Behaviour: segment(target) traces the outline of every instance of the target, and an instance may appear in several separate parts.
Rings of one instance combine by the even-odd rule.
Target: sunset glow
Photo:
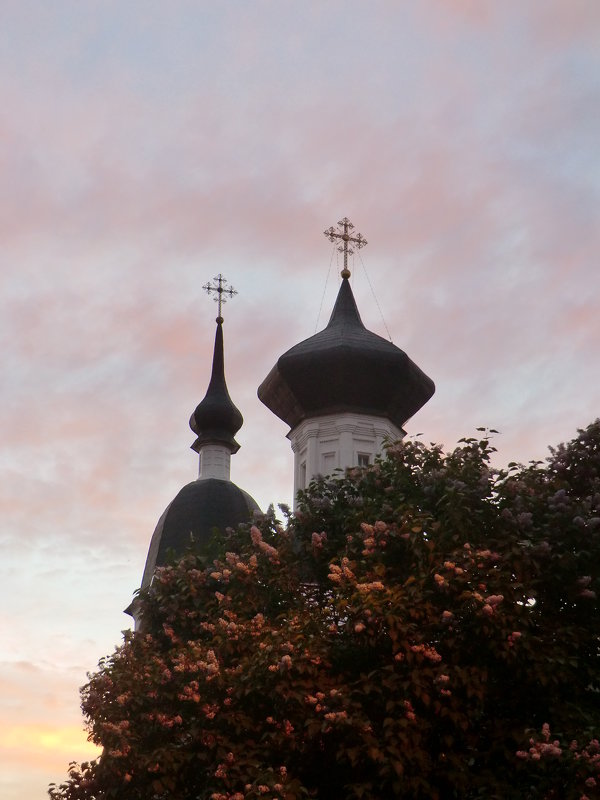
[[[291,502],[293,461],[285,425],[260,404],[255,391],[281,353],[326,324],[338,289],[340,264],[323,231],[347,215],[370,243],[352,262],[352,287],[365,325],[391,338],[436,382],[436,395],[406,426],[408,433],[450,446],[482,425],[499,429],[497,464],[545,458],[548,446],[570,438],[599,414],[600,164],[597,152],[600,139],[600,4],[593,0],[499,3],[488,0],[426,0],[422,3],[298,2],[157,3],[152,0],[94,4],[23,0],[4,3],[0,40],[0,232],[0,335],[4,374],[0,385],[2,564],[0,795],[3,800],[43,799],[48,782],[65,778],[68,761],[93,757],[80,714],[78,689],[103,655],[111,653],[131,619],[123,614],[140,582],[149,541],[159,516],[178,490],[198,475],[188,418],[207,388],[217,308],[201,287],[222,272],[240,294],[224,307],[225,364],[230,395],[245,418],[230,476],[262,505]]]

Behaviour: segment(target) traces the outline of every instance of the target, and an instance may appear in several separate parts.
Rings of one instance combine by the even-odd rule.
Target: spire
[[[344,277],[341,284],[334,307],[331,314],[326,330],[334,327],[338,328],[347,325],[351,327],[364,328],[348,278]]]
[[[389,341],[366,329],[362,322],[349,281],[348,256],[353,254],[351,244],[359,249],[367,244],[361,233],[352,236],[353,225],[345,216],[338,224],[338,231],[333,226],[323,232],[331,242],[342,241],[337,248],[344,256],[341,285],[329,322],[323,330],[296,345],[283,354],[258,389],[258,398],[293,430],[304,421],[329,415],[352,414],[369,415],[388,420],[399,432],[407,420],[427,402],[434,392],[434,384],[405,353]]]
[[[215,300],[219,303],[211,377],[206,395],[192,415],[189,425],[197,436],[192,448],[199,453],[199,477],[183,487],[162,514],[152,536],[142,580],[142,589],[149,586],[157,568],[170,562],[173,557],[181,558],[191,546],[198,552],[209,555],[215,529],[223,531],[249,521],[260,510],[254,499],[230,480],[230,456],[240,448],[234,437],[242,425],[243,417],[229,397],[224,374],[224,361],[222,305],[237,292],[230,287],[225,289],[226,280],[220,274],[214,279],[215,285],[208,284],[203,287],[209,294],[216,292]],[[139,601],[137,597],[126,611],[136,619],[136,629],[143,630],[144,621],[139,616]]]
[[[231,287],[225,289],[223,284],[227,282],[220,273],[215,279],[216,286],[207,284],[203,287],[209,294],[213,291],[217,292],[215,300],[219,305],[212,366],[211,379],[205,396],[190,418],[190,428],[198,437],[191,448],[199,453],[204,445],[212,444],[225,446],[231,454],[237,452],[239,446],[234,437],[243,424],[243,417],[230,398],[225,379],[224,360],[222,304],[226,301],[222,294],[227,294],[231,297],[238,293]]]
[[[354,251],[348,242],[354,243],[358,250],[367,245],[367,241],[360,232],[353,237],[350,232],[355,228],[349,218],[345,217],[337,223],[338,227],[337,232],[332,226],[324,231],[324,235],[332,242],[338,240],[342,242],[336,249],[344,255],[344,266],[341,272],[342,282],[329,322],[326,329],[348,325],[354,327],[364,328],[349,282],[350,272],[348,268],[348,255],[353,255]]]

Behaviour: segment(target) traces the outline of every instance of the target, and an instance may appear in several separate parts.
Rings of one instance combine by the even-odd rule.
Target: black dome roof
[[[239,450],[239,444],[235,441],[234,436],[243,425],[243,417],[229,396],[224,373],[224,353],[223,344],[222,317],[217,317],[217,322],[211,378],[205,397],[197,407],[190,418],[190,428],[198,437],[192,446],[198,453],[202,445],[210,443],[226,444],[233,454]]]
[[[325,329],[293,347],[281,356],[258,390],[259,399],[292,428],[307,418],[342,412],[356,412],[388,418],[399,428],[430,399],[435,390],[434,383],[404,352],[387,340],[367,330],[362,323],[348,279],[344,277],[329,323]]]
[[[160,518],[152,537],[142,580],[142,588],[149,586],[156,567],[167,564],[169,551],[173,551],[176,556],[183,556],[186,550],[192,543],[200,549],[209,541],[215,528],[223,531],[228,527],[236,528],[239,524],[250,521],[254,512],[260,510],[254,499],[247,493],[231,482],[214,478],[195,480],[182,488]]]

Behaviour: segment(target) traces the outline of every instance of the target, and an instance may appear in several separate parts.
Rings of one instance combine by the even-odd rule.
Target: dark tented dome
[[[228,527],[234,528],[243,523],[249,522],[255,511],[261,511],[251,496],[230,481],[209,478],[192,482],[183,487],[161,516],[152,537],[142,580],[142,589],[149,585],[156,567],[162,566],[168,563],[170,550],[182,557],[188,547],[192,544],[200,550],[209,542],[215,528],[223,531]]]
[[[292,429],[305,419],[334,413],[353,412],[385,417],[399,428],[427,402],[435,391],[434,383],[404,352],[387,340],[367,330],[362,323],[348,279],[344,277],[329,323],[325,329],[293,347],[281,356],[258,390],[259,399]]]

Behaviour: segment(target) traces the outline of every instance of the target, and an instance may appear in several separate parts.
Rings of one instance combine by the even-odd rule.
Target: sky
[[[421,0],[303,0],[201,1],[3,0],[0,6],[0,475],[1,541],[0,718],[0,796],[5,800],[43,799],[48,783],[66,778],[67,763],[95,755],[83,729],[78,690],[101,657],[111,652],[131,620],[122,613],[139,585],[152,531],[166,504],[198,473],[188,418],[207,388],[217,308],[201,287],[221,272],[239,293],[223,309],[228,390],[245,419],[231,477],[262,505],[292,502],[292,462],[286,426],[258,401],[255,390],[284,351],[326,325],[339,284],[339,262],[323,231],[347,215],[369,243],[351,263],[353,290],[365,325],[402,348],[436,383],[436,395],[405,427],[409,435],[451,446],[483,425],[497,429],[497,465],[546,458],[549,446],[569,439],[599,415],[600,277],[600,4],[595,0]]]

